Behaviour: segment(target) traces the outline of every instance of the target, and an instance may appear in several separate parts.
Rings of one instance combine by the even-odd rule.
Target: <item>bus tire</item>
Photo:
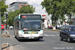
[[[34,40],[39,41],[41,39],[36,39]]]
[[[17,38],[15,33],[14,32],[14,37]]]
[[[21,39],[18,37],[17,39],[20,41]]]
[[[16,35],[18,41],[20,41],[21,40],[18,35],[17,33],[17,37]]]

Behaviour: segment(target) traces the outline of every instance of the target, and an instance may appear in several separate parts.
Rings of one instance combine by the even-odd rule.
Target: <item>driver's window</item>
[[[63,31],[65,31],[65,27],[63,27]]]
[[[69,28],[65,27],[65,30],[68,31],[68,29]]]
[[[73,31],[75,31],[75,28],[73,28]]]

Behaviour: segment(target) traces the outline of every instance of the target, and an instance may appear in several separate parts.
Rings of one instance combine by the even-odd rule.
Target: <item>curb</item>
[[[4,43],[0,46],[2,46],[1,50],[13,50],[13,46],[11,46],[7,43]]]
[[[14,46],[10,46],[9,50],[14,50],[13,47]]]
[[[14,50],[14,47],[10,45],[8,44],[10,43],[5,43],[1,44],[1,50]],[[7,30],[6,33],[2,33],[1,37],[2,35],[3,37],[4,38],[11,38],[11,35]]]

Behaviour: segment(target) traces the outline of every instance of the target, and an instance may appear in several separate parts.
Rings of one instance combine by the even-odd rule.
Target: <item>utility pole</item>
[[[0,27],[0,50],[1,50],[1,25]],[[1,24],[1,9],[0,11],[0,26]],[[2,0],[0,0],[0,1],[1,1]]]
[[[1,50],[1,25],[0,27],[0,50]],[[1,9],[0,11],[0,26],[1,24]]]
[[[0,50],[1,50],[1,25],[0,27]],[[0,11],[0,26],[1,24],[1,9]],[[1,1],[2,0],[0,0],[0,1]]]

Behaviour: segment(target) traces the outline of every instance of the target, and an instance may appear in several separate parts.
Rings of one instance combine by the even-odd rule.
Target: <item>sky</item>
[[[33,5],[34,8],[35,6],[35,12],[33,13],[37,14],[41,14],[44,15],[45,13],[45,9],[42,9],[42,7],[41,2],[44,0],[6,0],[6,4],[9,4],[16,1],[20,1],[23,2],[21,1],[25,2],[24,1],[29,3],[27,4]]]

